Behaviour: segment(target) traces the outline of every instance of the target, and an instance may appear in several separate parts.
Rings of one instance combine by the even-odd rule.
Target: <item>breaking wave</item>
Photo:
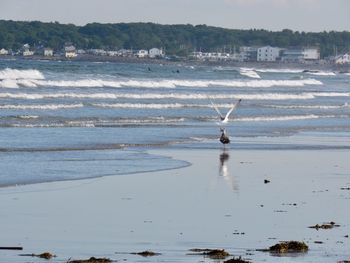
[[[240,70],[240,74],[244,76],[246,76],[252,78],[259,79],[261,78],[257,72],[252,69],[246,68],[241,68]]]
[[[141,94],[129,93],[0,93],[0,98],[22,99],[29,100],[54,99],[60,98],[83,99],[162,99],[201,100],[208,100],[208,96],[213,99],[235,99],[258,100],[290,100],[288,99],[300,100],[313,99],[317,97],[350,97],[350,92],[304,92],[302,93],[255,93],[245,94],[241,93],[237,94],[218,94],[198,93],[192,94],[170,93],[145,93]]]
[[[73,87],[82,88],[103,87],[120,88],[124,87],[141,88],[165,88],[188,87],[204,88],[212,86],[235,87],[262,88],[268,88],[277,86],[282,87],[301,87],[307,85],[324,85],[321,81],[314,79],[288,80],[246,80],[248,81],[237,80],[160,80],[153,81],[147,80],[129,80],[123,81],[95,79],[67,80],[52,80],[32,79],[28,78],[26,79],[4,79],[0,81],[0,87],[4,88],[37,87]],[[253,77],[253,72],[245,72],[251,77]],[[256,73],[255,78],[259,75]]]
[[[7,69],[0,70],[0,80],[16,80],[20,79],[35,80],[45,79],[44,75],[39,71],[37,70],[32,69],[26,70],[22,70],[6,68]]]
[[[254,122],[279,121],[301,120],[313,119],[324,118],[328,118],[337,117],[335,116],[322,116],[311,114],[309,115],[304,115],[284,116],[271,116],[251,117],[247,117],[235,118],[234,121]]]
[[[342,105],[264,105],[267,107],[282,109],[335,109],[350,108],[350,104],[346,103]]]
[[[300,69],[255,69],[255,71],[265,73],[301,73],[304,71]]]
[[[84,106],[84,105],[80,103],[81,104],[53,104],[33,105],[0,105],[0,109],[19,110],[54,110],[63,109],[80,108]]]
[[[316,72],[307,72],[307,74],[319,76],[336,76],[336,73],[327,71],[318,71]]]

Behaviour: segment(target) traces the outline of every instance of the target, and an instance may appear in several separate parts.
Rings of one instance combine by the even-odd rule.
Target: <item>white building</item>
[[[319,60],[320,58],[320,50],[317,48],[303,48],[303,59],[306,60]]]
[[[30,49],[27,49],[23,51],[22,54],[24,56],[33,56],[34,54],[34,52],[29,50]]]
[[[281,49],[276,47],[266,46],[265,47],[261,47],[257,49],[257,61],[264,61],[273,62],[277,60],[280,56],[280,53]]]
[[[240,52],[238,57],[239,61],[243,62],[246,61],[256,61],[257,59],[257,49],[256,47],[242,46],[239,50]]]
[[[45,48],[43,52],[44,56],[51,57],[53,56],[53,49],[49,48]]]
[[[137,57],[140,58],[144,58],[148,56],[148,51],[146,50],[141,50],[143,49],[139,50],[138,50],[136,54]]]
[[[65,52],[65,57],[68,58],[72,58],[77,57],[76,48],[72,45],[67,45],[69,46],[65,46],[64,50]]]
[[[25,56],[30,56],[34,55],[34,52],[32,51],[30,51],[30,45],[28,44],[24,44],[21,51],[22,51],[22,55]]]
[[[8,55],[9,54],[8,50],[7,50],[3,48],[0,50],[0,55]]]
[[[287,62],[301,62],[309,60],[319,60],[320,58],[320,50],[317,48],[296,48],[292,49],[287,49],[282,52],[282,56],[281,60]]]
[[[119,50],[118,50],[117,54],[119,55],[117,56],[126,57],[132,57],[133,55],[133,51],[129,49],[121,49]]]
[[[347,53],[347,54],[340,55],[336,57],[335,58],[335,64],[349,64],[350,62],[350,54]]]
[[[153,48],[149,50],[149,57],[152,58],[163,57],[164,55],[164,53],[162,49],[154,48]]]

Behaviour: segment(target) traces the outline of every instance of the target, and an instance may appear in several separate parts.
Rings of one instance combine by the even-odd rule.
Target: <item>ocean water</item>
[[[237,100],[242,99],[241,104],[232,115],[226,129],[232,140],[230,147],[238,149],[297,149],[350,148],[349,136],[350,126],[350,74],[330,71],[306,72],[301,69],[278,68],[248,68],[216,66],[198,66],[182,64],[137,64],[54,61],[0,60],[0,147],[1,165],[0,186],[87,178],[175,168],[187,165],[185,161],[146,154],[146,149],[158,147],[220,148],[218,117],[210,103],[210,99],[219,107],[224,115]]]

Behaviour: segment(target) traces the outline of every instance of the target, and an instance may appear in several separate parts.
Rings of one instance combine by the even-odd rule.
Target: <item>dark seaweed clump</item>
[[[191,252],[194,252],[193,255],[201,255],[206,256],[212,259],[224,259],[229,256],[231,255],[223,249],[202,249],[196,248],[194,249],[190,249]]]
[[[223,262],[224,263],[251,263],[251,261],[243,260],[241,257],[241,256],[237,258],[235,258],[229,259]]]
[[[108,258],[99,258],[91,257],[91,258],[84,260],[68,260],[67,263],[108,263],[113,261]]]
[[[313,226],[309,226],[309,228],[312,228],[317,230],[322,229],[331,229],[335,227],[340,227],[340,225],[335,223],[336,222],[330,221],[332,222],[321,224],[322,225],[317,224]]]
[[[45,253],[37,254],[22,254],[19,256],[27,256],[36,257],[49,260],[53,258],[53,257],[57,257],[55,255],[48,252],[43,252]]]
[[[139,255],[144,257],[148,257],[153,256],[162,255],[159,253],[154,253],[156,252],[146,250],[146,251],[139,252],[135,253],[130,253],[134,255]]]
[[[268,249],[269,252],[278,253],[295,253],[306,252],[308,251],[308,247],[304,242],[294,241],[284,241],[272,246]]]

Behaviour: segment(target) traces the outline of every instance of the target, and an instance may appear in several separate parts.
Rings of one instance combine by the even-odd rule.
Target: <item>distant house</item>
[[[303,48],[303,56],[304,60],[319,60],[320,58],[320,49],[318,48]]]
[[[335,57],[335,61],[334,59],[335,64],[349,64],[350,62],[350,54],[347,53],[347,54],[340,55]]]
[[[257,59],[257,47],[242,46],[239,50],[240,51],[239,56],[239,61],[256,61]]]
[[[320,58],[320,50],[317,48],[290,48],[292,49],[287,49],[282,51],[282,55],[281,60],[285,62],[301,62],[311,60],[319,60]]]
[[[43,55],[47,57],[49,57],[53,56],[53,49],[49,48],[44,48]]]
[[[34,55],[34,52],[30,50],[30,45],[28,44],[24,44],[21,51],[22,51],[22,55],[25,56],[30,56]]]
[[[287,49],[283,51],[282,52],[281,61],[286,62],[299,62],[303,61],[303,57],[304,57],[302,49]]]
[[[148,54],[150,58],[155,58],[164,57],[164,53],[162,49],[154,48],[153,48],[149,50],[149,54]]]
[[[34,55],[34,51],[28,50],[24,50],[22,53],[23,56],[33,56]]]
[[[9,53],[9,51],[3,48],[0,50],[0,55],[8,55]]]
[[[277,61],[280,57],[280,53],[281,49],[276,47],[266,46],[265,47],[261,47],[257,49],[257,61],[261,61],[272,62]]]
[[[118,50],[118,56],[125,57],[132,57],[133,55],[133,51],[130,49],[122,49]]]
[[[138,50],[135,55],[137,56],[135,57],[142,58],[148,57],[148,51],[146,50],[140,49],[142,50]]]
[[[73,58],[77,57],[76,48],[72,45],[68,45],[64,47],[64,53],[66,58]]]

